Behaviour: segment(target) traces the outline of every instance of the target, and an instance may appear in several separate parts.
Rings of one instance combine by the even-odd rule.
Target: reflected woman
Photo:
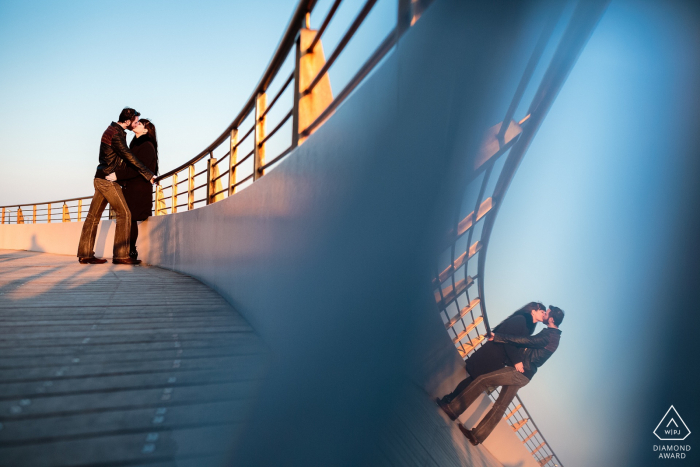
[[[130,257],[135,260],[139,257],[136,248],[136,243],[138,236],[138,226],[137,222],[145,220],[152,215],[152,197],[153,189],[151,183],[144,179],[131,164],[125,163],[115,171],[117,180],[122,187],[124,197],[131,212]],[[149,119],[142,119],[135,123],[132,130],[135,136],[130,143],[130,149],[134,156],[140,160],[144,165],[156,175],[158,175],[158,145],[155,126]]]

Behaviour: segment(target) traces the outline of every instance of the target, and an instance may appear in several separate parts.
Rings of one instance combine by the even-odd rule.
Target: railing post
[[[265,145],[259,143],[265,138],[265,127],[266,117],[261,117],[266,108],[266,92],[261,92],[256,96],[255,115],[254,150],[254,170],[253,179],[256,180],[263,176],[261,168],[265,163]]]
[[[228,195],[230,196],[236,192],[236,186],[234,186],[237,180],[237,166],[234,165],[237,163],[237,157],[238,149],[237,145],[238,137],[238,129],[232,129],[230,135],[230,144],[229,167],[229,182]]]
[[[47,223],[51,223],[51,203],[48,203],[47,206]],[[111,210],[111,207],[110,208]]]
[[[110,203],[108,206],[108,219],[110,219],[110,220],[115,218],[113,211],[112,206]]]
[[[17,216],[17,224],[24,224],[24,217],[22,212],[21,207],[18,207]]]
[[[36,205],[33,205],[33,216],[32,223],[35,224],[36,224],[36,214],[37,208],[36,210]]]
[[[177,188],[178,178],[177,173],[176,173],[172,175],[172,181],[171,179],[172,184],[171,189],[171,213],[174,213],[173,214],[177,212]]]
[[[333,101],[332,90],[327,72],[310,92],[306,93],[309,86],[315,79],[326,63],[321,40],[317,41],[312,51],[307,52],[318,32],[307,28],[301,28],[297,47],[297,65],[295,69],[295,117],[293,139],[296,138],[296,145],[302,144],[308,135],[302,133],[312,124]]]
[[[63,223],[67,222],[71,222],[70,215],[69,213],[67,204],[64,202],[62,209],[62,221]]]
[[[82,199],[81,199],[79,200],[78,200],[77,219],[77,220],[79,223],[82,219]]]
[[[400,37],[409,28],[416,23],[422,14],[432,2],[434,0],[399,0],[398,11],[397,32]]]
[[[399,37],[410,27],[413,17],[413,10],[412,6],[413,0],[398,0],[398,7],[397,32]]]
[[[299,135],[300,131],[299,124],[299,101],[301,97],[300,92],[300,72],[301,50],[300,42],[301,40],[300,35],[298,35],[295,44],[295,57],[294,80],[293,100],[292,131],[292,147],[297,147],[299,144]]]
[[[5,223],[5,206],[4,208],[3,206],[1,215],[1,219],[0,223],[3,224]]]
[[[163,190],[161,185],[157,185],[156,188],[155,204],[156,210],[156,216],[160,216],[164,215],[165,207],[165,203],[163,197]]]
[[[195,179],[194,165],[190,165],[188,175],[188,210],[192,210],[194,203],[194,177]]]

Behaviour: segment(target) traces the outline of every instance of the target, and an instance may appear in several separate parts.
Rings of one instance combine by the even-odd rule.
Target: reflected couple
[[[481,444],[491,433],[501,419],[520,388],[528,384],[538,370],[558,348],[561,334],[559,327],[564,317],[564,312],[560,308],[550,305],[548,309],[540,302],[530,302],[500,323],[488,337],[488,341],[468,358],[465,363],[467,376],[451,393],[437,399],[437,405],[454,421],[489,388],[502,387],[495,403],[474,429],[470,430],[459,423],[458,427],[471,444],[476,445]],[[544,323],[547,327],[536,335],[532,336],[538,322]]]

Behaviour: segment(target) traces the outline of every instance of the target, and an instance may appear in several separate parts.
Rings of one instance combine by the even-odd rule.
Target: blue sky
[[[541,429],[567,466],[624,465],[625,451],[608,439],[625,427],[643,399],[651,362],[639,361],[653,336],[655,312],[649,299],[659,292],[655,279],[664,266],[664,246],[677,225],[676,182],[682,174],[683,132],[693,131],[683,95],[698,81],[698,29],[680,7],[648,2],[613,1],[544,123],[517,173],[497,219],[487,262],[486,291],[491,319],[494,324],[530,299],[560,306],[567,312],[561,348],[521,394]],[[296,3],[288,0],[244,1],[157,1],[116,4],[104,1],[28,2],[0,1],[0,205],[43,201],[91,195],[99,135],[125,104],[137,108],[158,126],[162,169],[169,170],[197,154],[224,130],[248,98],[278,42]],[[361,33],[331,72],[332,85],[338,90],[359,61],[395,23],[396,0],[380,0]],[[339,13],[338,27],[330,29],[323,42],[329,52],[358,8],[357,2],[345,2]],[[325,12],[331,0],[321,0],[317,9]],[[631,398],[625,391],[632,385],[639,388]],[[606,387],[607,398],[590,388]],[[611,413],[626,414],[625,419],[607,417]]]

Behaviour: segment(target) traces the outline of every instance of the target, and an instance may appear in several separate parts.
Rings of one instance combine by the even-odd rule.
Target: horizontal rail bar
[[[289,154],[294,149],[293,145],[289,147],[279,155],[277,156],[273,159],[257,169],[261,172],[270,166],[274,164]]]
[[[250,175],[236,183],[232,185],[232,187],[236,187],[242,184],[247,181],[253,177],[253,174]]]
[[[2,206],[0,208],[11,208],[29,206],[51,204],[67,203],[67,202],[91,199],[94,197],[92,196],[87,196],[83,197],[80,197],[61,200],[53,201],[41,202],[33,203],[17,204],[13,204]]]
[[[213,197],[225,192],[228,192],[228,187],[212,194],[211,196]]]
[[[397,36],[396,28],[391,31],[380,45],[355,75],[325,110],[321,113],[317,119],[300,133],[304,136],[308,136],[311,132],[325,121],[371,71],[376,65],[388,52],[396,44]]]
[[[221,162],[225,160],[230,154],[230,151],[225,154],[225,155],[218,159],[217,160],[216,162],[212,164],[212,166],[216,166]]]
[[[229,174],[229,172],[228,170],[222,173],[218,176],[212,179],[212,181],[217,181],[222,178]]]
[[[333,64],[364,20],[376,2],[378,0],[367,0],[367,1],[333,52],[314,79],[310,84],[307,89],[303,91],[302,95],[308,95],[314,88]]]
[[[312,52],[314,48],[320,39],[335,13],[339,6],[342,0],[335,0],[335,1],[325,18],[322,24],[318,30],[312,42],[309,46],[306,51],[308,53]]]
[[[232,168],[236,168],[237,167],[244,162],[254,154],[254,149],[240,160],[235,163],[237,164],[233,164],[232,167]]]
[[[272,137],[273,137],[276,132],[288,121],[291,116],[292,118],[293,110],[290,110],[283,118],[273,130],[272,129],[268,135],[267,135],[258,143],[258,147],[260,147]]]
[[[267,114],[271,109],[293,79],[294,77],[294,72],[292,72],[286,81],[267,107],[258,120],[261,121]]]

